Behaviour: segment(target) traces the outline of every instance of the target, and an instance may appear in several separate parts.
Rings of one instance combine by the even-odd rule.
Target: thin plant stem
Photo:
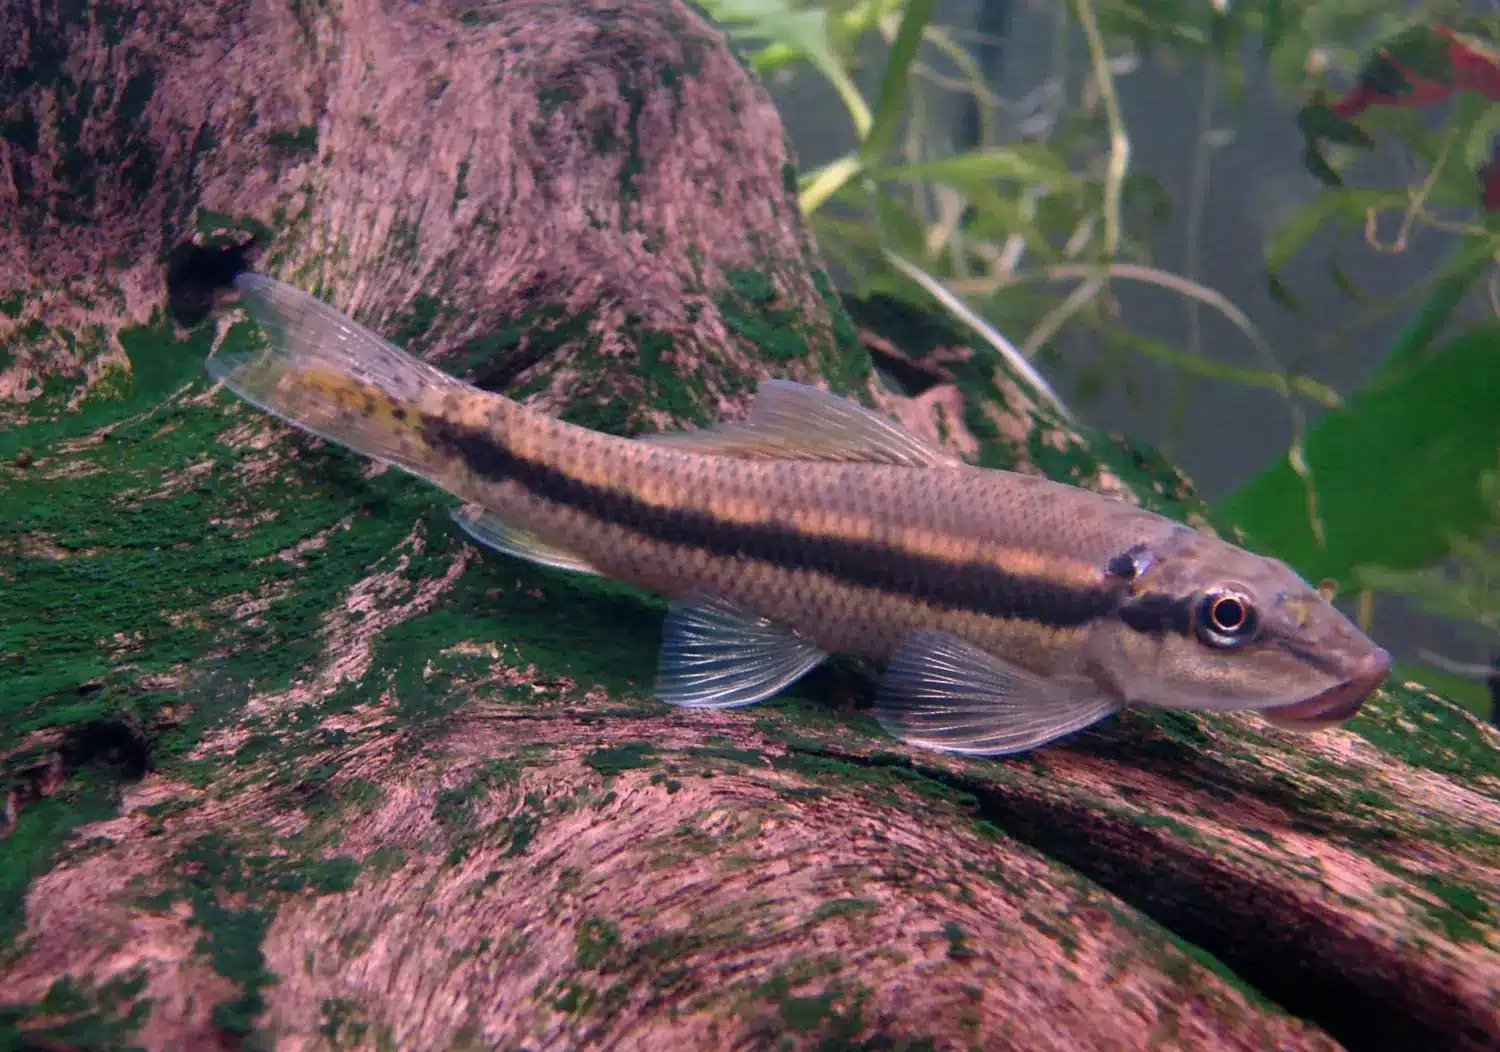
[[[1083,281],[1060,303],[1049,311],[1037,324],[1021,346],[1021,354],[1030,359],[1077,313],[1093,300],[1105,286],[1105,277],[1097,273]]]
[[[1104,188],[1105,257],[1113,261],[1118,255],[1121,239],[1121,202],[1123,186],[1130,159],[1130,143],[1121,114],[1112,73],[1109,66],[1105,45],[1091,0],[1074,0],[1074,4],[1086,41],[1108,125],[1110,146]]]
[[[931,20],[937,0],[908,0],[895,38],[891,46],[879,90],[872,123],[861,144],[860,157],[867,164],[879,164],[893,143],[907,93],[912,64],[922,41],[924,30]]]
[[[1214,104],[1215,72],[1211,57],[1204,68],[1198,111],[1193,163],[1190,178],[1186,221],[1184,270],[1187,280],[1201,282],[1200,258],[1205,207],[1209,189],[1212,152],[1209,140]],[[1163,436],[1163,454],[1170,456],[1180,432],[1196,379],[1190,372],[1178,371]],[[1196,357],[1202,357],[1202,305],[1199,299],[1189,296],[1185,301],[1189,353]]]
[[[1049,402],[1062,419],[1070,423],[1074,422],[1074,416],[1051,386],[1026,357],[1002,334],[970,308],[956,295],[938,280],[883,245],[881,251],[889,264],[920,286],[936,299],[957,318],[972,329],[998,351],[1013,370],[1029,384],[1035,392]]]

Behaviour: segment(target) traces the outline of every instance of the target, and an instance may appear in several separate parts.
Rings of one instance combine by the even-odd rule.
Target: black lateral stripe
[[[1172,632],[1186,636],[1193,631],[1194,603],[1192,597],[1182,598],[1162,593],[1146,593],[1127,602],[1119,608],[1119,617],[1129,628],[1141,633],[1160,637]]]
[[[708,551],[715,556],[748,558],[784,569],[813,571],[840,582],[922,600],[944,608],[1026,620],[1060,628],[1086,625],[1118,609],[1120,592],[1116,587],[1085,588],[1055,583],[1041,577],[1013,574],[984,563],[963,563],[907,552],[890,545],[810,535],[782,525],[728,523],[700,509],[669,509],[652,506],[627,493],[581,481],[551,467],[517,456],[488,433],[429,416],[423,423],[423,438],[436,448],[461,456],[476,473],[492,482],[515,482],[542,500],[582,510],[599,521],[624,528],[655,541]]]

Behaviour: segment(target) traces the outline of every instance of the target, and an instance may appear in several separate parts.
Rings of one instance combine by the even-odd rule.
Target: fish
[[[745,417],[702,429],[623,437],[586,429],[471,385],[406,352],[300,288],[249,271],[234,278],[234,290],[261,338],[222,346],[205,361],[208,373],[238,398],[307,432],[417,476],[463,502],[452,517],[470,539],[495,551],[567,572],[603,576],[663,595],[668,601],[654,689],[660,701],[690,709],[733,708],[772,698],[837,653],[884,667],[873,713],[888,734],[915,747],[980,756],[1024,754],[1134,707],[1252,711],[1275,727],[1306,733],[1347,721],[1386,679],[1392,659],[1324,596],[1285,564],[1125,501],[1033,475],[974,466],[854,400],[790,380],[763,380]]]

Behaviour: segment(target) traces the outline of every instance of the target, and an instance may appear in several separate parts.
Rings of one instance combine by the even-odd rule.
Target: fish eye
[[[1198,637],[1208,645],[1225,648],[1243,645],[1254,637],[1257,625],[1256,611],[1250,599],[1241,593],[1231,589],[1216,589],[1206,593],[1197,604],[1195,624]]]

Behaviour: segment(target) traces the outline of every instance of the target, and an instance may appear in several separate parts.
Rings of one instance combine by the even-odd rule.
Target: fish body
[[[208,370],[240,396],[306,430],[414,473],[466,502],[458,521],[476,540],[503,552],[572,571],[601,574],[671,597],[656,691],[665,701],[694,708],[750,704],[776,693],[835,652],[886,664],[875,713],[897,737],[934,748],[985,754],[1025,751],[1133,705],[1255,710],[1281,726],[1307,730],[1348,718],[1385,677],[1390,657],[1288,567],[1119,500],[1031,476],[970,466],[852,402],[804,385],[768,381],[743,423],[630,440],[580,428],[473,387],[402,351],[306,293],[248,273],[235,280],[243,301],[268,338],[265,346],[214,355]]]

